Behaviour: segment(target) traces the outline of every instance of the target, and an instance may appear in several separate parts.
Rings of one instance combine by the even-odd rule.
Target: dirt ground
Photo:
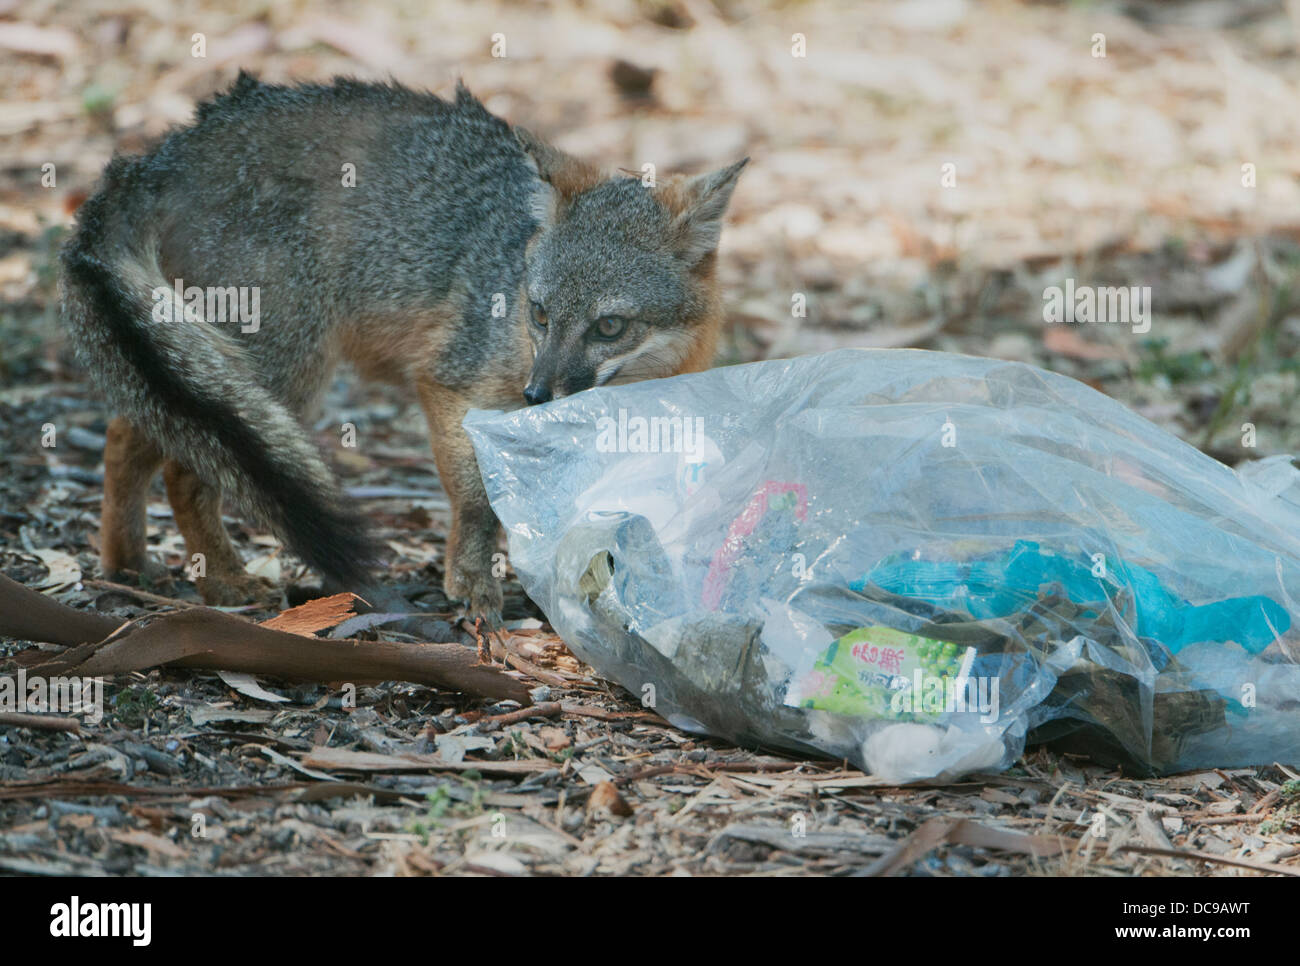
[[[0,571],[67,604],[125,619],[198,602],[160,481],[149,508],[151,550],[169,575],[128,588],[104,584],[96,567],[107,411],[70,356],[57,320],[56,253],[77,208],[114,152],[137,152],[245,68],[268,80],[389,76],[445,94],[461,76],[491,109],[609,167],[701,170],[750,154],[721,242],[728,324],[720,363],[745,362],[852,346],[929,348],[1025,361],[1081,379],[1229,465],[1300,449],[1300,137],[1293,120],[1300,73],[1296,23],[1280,1],[1095,3],[614,0],[558,3],[232,2],[215,11],[200,3],[0,1]],[[152,670],[108,679],[105,718],[74,733],[0,725],[0,872],[42,874],[903,874],[927,876],[1300,874],[1300,776],[1286,762],[1145,780],[1036,747],[1011,771],[951,786],[894,788],[839,764],[769,755],[682,733],[574,660],[512,580],[507,598],[511,662],[536,690],[539,714],[438,689],[392,682],[360,689],[352,708],[328,685],[262,679],[260,690],[210,671]],[[314,429],[397,560],[385,579],[430,610],[456,618],[439,587],[448,510],[414,401],[341,373]],[[1069,277],[1082,284],[1151,286],[1152,327],[1044,325],[1043,291]],[[232,515],[227,524],[250,568],[296,587],[305,573],[265,532]],[[342,450],[333,427],[350,420],[364,443]],[[0,639],[0,656],[20,653],[32,642]],[[791,316],[793,295],[807,296],[807,318]],[[266,619],[277,607],[236,611]]]

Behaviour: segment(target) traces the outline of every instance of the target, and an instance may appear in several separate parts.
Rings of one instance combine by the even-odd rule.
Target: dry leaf
[[[587,809],[589,813],[600,813],[604,812],[621,817],[627,817],[633,815],[633,810],[612,782],[604,781],[594,787],[588,800]]]

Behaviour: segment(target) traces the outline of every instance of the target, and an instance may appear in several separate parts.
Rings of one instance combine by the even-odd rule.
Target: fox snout
[[[591,388],[596,384],[596,373],[583,359],[557,358],[555,353],[546,351],[550,347],[544,347],[535,358],[528,381],[523,392],[524,398],[529,405],[537,405]]]
[[[594,373],[588,378],[576,378],[570,374],[558,379],[537,372],[536,367],[523,391],[524,398],[529,405],[537,405],[591,388],[595,385]]]
[[[548,382],[539,381],[532,377],[525,388],[523,394],[526,401],[530,406],[537,405],[550,401],[554,396]]]

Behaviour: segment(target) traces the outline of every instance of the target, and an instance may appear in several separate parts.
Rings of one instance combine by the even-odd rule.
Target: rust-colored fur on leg
[[[491,623],[498,623],[503,600],[502,584],[492,573],[492,558],[498,547],[499,526],[485,491],[472,445],[460,422],[474,404],[469,398],[427,380],[419,380],[417,387],[429,427],[435,461],[441,481],[451,504],[452,518],[447,540],[444,588],[449,597],[468,601],[471,613],[484,616]]]
[[[105,478],[101,517],[101,566],[106,578],[115,579],[127,571],[144,572],[148,561],[146,549],[146,513],[148,489],[164,458],[158,448],[123,417],[116,417],[108,424],[104,456]]]
[[[279,594],[270,582],[247,572],[224,527],[221,516],[222,500],[219,489],[201,480],[195,473],[173,459],[164,464],[164,480],[175,520],[184,538],[191,563],[195,554],[202,554],[204,576],[195,576],[195,583],[204,601],[210,605],[235,606],[259,600],[278,599]]]

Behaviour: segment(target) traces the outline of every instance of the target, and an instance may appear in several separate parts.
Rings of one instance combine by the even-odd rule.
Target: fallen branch
[[[528,685],[494,667],[478,665],[473,651],[458,644],[421,644],[314,639],[306,642],[301,636],[254,625],[240,618],[204,608],[165,615],[101,646],[73,667],[54,660],[52,673],[92,676],[113,674],[165,665],[216,670],[228,670],[301,679],[351,682],[397,680],[528,703]],[[39,665],[33,670],[44,671],[47,665]]]
[[[68,646],[102,640],[114,631],[121,622],[112,618],[76,610],[20,584],[0,574],[0,634],[24,640],[38,641]]]
[[[457,644],[421,644],[313,639],[251,623],[245,619],[205,607],[146,617],[121,627],[112,619],[78,612],[5,578],[0,584],[0,635],[75,646],[28,667],[30,671],[47,675],[103,676],[164,666],[247,672],[302,680],[363,682],[397,680],[530,704],[527,684],[498,667],[478,664],[474,651]]]

